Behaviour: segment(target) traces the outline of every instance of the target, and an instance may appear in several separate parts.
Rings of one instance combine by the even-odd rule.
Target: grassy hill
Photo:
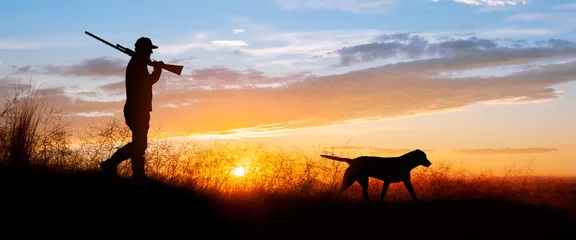
[[[382,238],[399,237],[407,239],[469,238],[495,236],[528,236],[557,237],[575,233],[576,225],[573,216],[561,211],[499,200],[474,200],[377,203],[370,204],[361,202],[312,199],[270,195],[256,198],[225,198],[208,195],[196,194],[188,189],[183,189],[156,182],[143,186],[134,185],[130,180],[111,176],[98,172],[54,173],[37,169],[16,172],[5,169],[0,172],[0,191],[2,211],[2,230],[4,234],[15,233],[22,237],[43,236],[68,236],[84,238],[91,236],[151,236],[192,238],[208,235],[212,238],[221,237],[233,237],[239,239],[286,239],[315,237],[341,239],[354,236],[369,236]]]

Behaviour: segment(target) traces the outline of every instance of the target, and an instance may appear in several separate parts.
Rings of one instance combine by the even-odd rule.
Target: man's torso
[[[126,68],[125,82],[126,92],[126,101],[124,111],[136,111],[140,112],[143,111],[148,112],[152,111],[152,105],[151,107],[152,97],[152,85],[149,80],[149,74],[147,66],[147,61],[141,59],[135,58],[131,58]]]

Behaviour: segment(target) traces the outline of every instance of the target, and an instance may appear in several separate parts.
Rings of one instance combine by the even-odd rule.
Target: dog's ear
[[[412,152],[415,154],[425,155],[427,154],[423,151],[419,149],[417,149]]]

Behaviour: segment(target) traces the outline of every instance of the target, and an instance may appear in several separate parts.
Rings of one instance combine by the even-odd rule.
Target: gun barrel
[[[97,36],[87,31],[85,31],[85,35],[86,34],[106,44],[114,48],[118,48],[116,46]]]

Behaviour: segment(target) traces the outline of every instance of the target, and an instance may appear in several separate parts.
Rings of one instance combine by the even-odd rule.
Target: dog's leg
[[[371,202],[371,201],[368,194],[369,179],[366,175],[366,177],[362,176],[357,179],[357,182],[361,185],[362,189],[362,194],[363,198],[369,202]]]
[[[390,182],[384,181],[381,194],[380,197],[380,202],[382,202],[385,197],[390,184]]]
[[[418,201],[418,199],[411,183],[410,179],[404,181],[403,182],[405,186],[409,192],[414,201]]]
[[[355,180],[351,170],[346,169],[341,186],[338,192],[339,196],[341,194],[354,183]]]

